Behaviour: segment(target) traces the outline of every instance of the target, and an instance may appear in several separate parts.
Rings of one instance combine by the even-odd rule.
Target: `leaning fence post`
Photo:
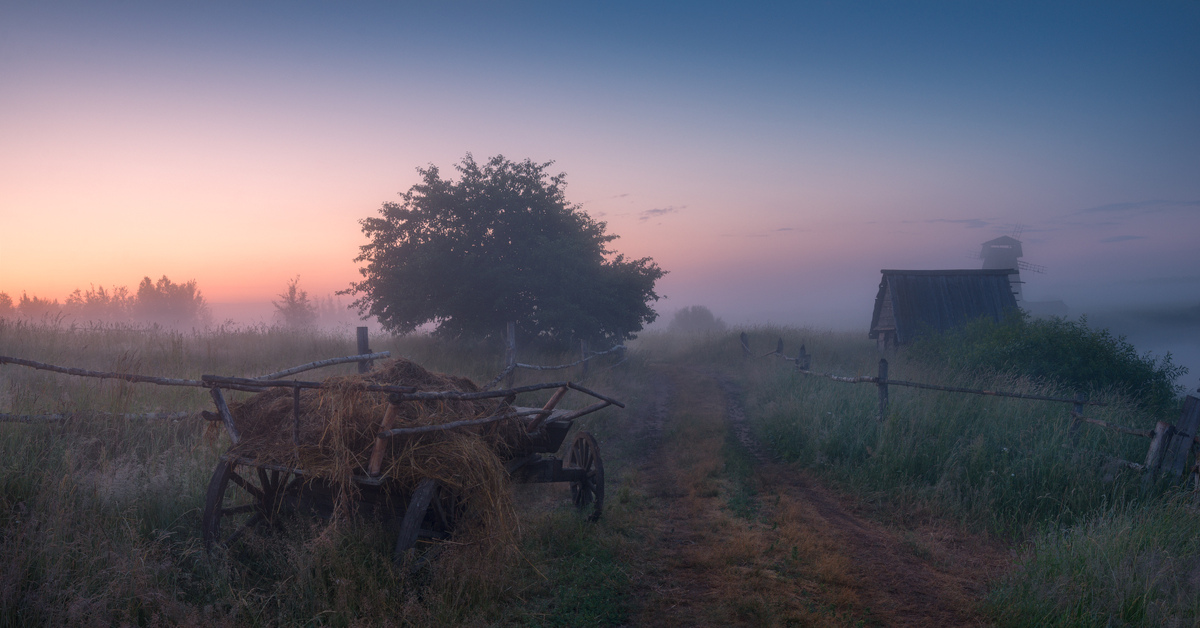
[[[1078,438],[1078,434],[1082,424],[1081,418],[1083,414],[1084,407],[1083,404],[1086,400],[1086,396],[1083,392],[1076,391],[1074,397],[1074,403],[1072,413],[1072,420],[1068,430],[1068,434],[1071,444],[1075,444]]]
[[[505,360],[505,369],[507,373],[506,380],[506,388],[512,388],[514,380],[515,367],[516,363],[516,337],[515,322],[508,322],[507,327],[506,351]]]
[[[210,390],[210,394],[221,418],[230,436],[232,443],[236,445],[240,439],[235,423],[224,397],[220,388],[213,386]]]
[[[300,434],[301,390],[298,385],[293,387],[293,443],[298,448],[300,441]]]
[[[740,334],[741,349],[742,348],[744,356],[751,356],[751,351],[749,345],[749,340],[748,335],[745,331]]]
[[[369,346],[368,335],[368,327],[360,325],[357,329],[357,347],[359,356],[371,353]],[[373,360],[368,361],[358,361],[358,373],[367,373],[373,366]]]
[[[802,343],[796,361],[796,365],[797,369],[806,371],[810,369],[811,365],[811,356],[807,353],[805,345]]]
[[[1164,473],[1168,472],[1175,478],[1180,478],[1184,472],[1195,442],[1195,438],[1200,425],[1200,399],[1192,395],[1188,395],[1185,399],[1182,413],[1179,420],[1175,426],[1175,433],[1165,447],[1162,469]]]
[[[888,403],[888,386],[887,382],[888,376],[888,364],[886,359],[880,359],[878,367],[879,414],[878,419],[879,422],[885,421]]]
[[[589,367],[588,355],[589,353],[589,344],[587,340],[580,340],[581,358],[583,360],[581,369],[580,380],[587,378]]]
[[[1148,449],[1144,465],[1146,474],[1151,475],[1157,473],[1161,465],[1166,444],[1174,432],[1174,427],[1170,424],[1164,421],[1158,421],[1155,427],[1150,445]]]

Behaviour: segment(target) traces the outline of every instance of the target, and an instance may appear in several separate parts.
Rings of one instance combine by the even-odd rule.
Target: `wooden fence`
[[[517,361],[517,347],[515,323],[510,321],[507,325],[506,334],[505,369],[482,389],[488,390],[504,379],[508,388],[512,387],[516,369],[522,369],[540,371],[562,370],[580,366],[579,381],[585,380],[589,376],[590,361],[601,356],[615,354],[620,358],[607,368],[612,368],[626,361],[626,347],[622,344],[618,344],[604,351],[591,351],[587,340],[580,340],[580,351],[581,359],[567,364],[548,366],[521,363]]]
[[[368,347],[367,327],[357,327],[358,355],[319,360],[261,376],[245,379],[243,384],[226,387],[255,392],[274,385],[273,381],[295,374],[338,364],[357,362],[360,373],[368,370],[375,360],[391,357],[389,351],[372,353]],[[210,381],[160,377],[123,373],[94,371],[80,368],[59,366],[21,358],[0,356],[0,365],[11,364],[70,375],[102,379],[116,379],[132,383],[147,383],[159,385],[205,388],[213,389],[218,397],[221,393]],[[93,417],[116,418],[135,420],[179,420],[193,417],[195,413],[172,412],[168,413],[76,413]],[[68,420],[76,414],[62,413],[35,415],[23,415],[0,413],[0,422],[38,423]],[[317,383],[292,381],[287,384],[294,387],[321,387]],[[224,403],[223,398],[217,406]]]
[[[1151,481],[1161,474],[1177,480],[1182,477],[1191,456],[1200,446],[1200,398],[1190,394],[1186,397],[1180,418],[1175,425],[1160,420],[1153,430],[1139,430],[1084,416],[1084,406],[1105,406],[1105,403],[1089,401],[1083,393],[1077,393],[1071,398],[957,387],[889,379],[887,359],[879,359],[877,376],[845,377],[811,371],[811,357],[802,344],[797,357],[785,356],[783,338],[779,339],[773,351],[757,356],[750,350],[748,334],[742,333],[740,338],[743,354],[748,357],[778,357],[795,364],[796,371],[807,376],[819,377],[851,384],[874,384],[878,390],[878,421],[886,421],[890,386],[897,386],[940,391],[1072,404],[1068,434],[1072,443],[1077,441],[1082,425],[1091,425],[1121,433],[1151,439],[1145,460],[1141,463],[1105,456],[1122,465],[1143,472],[1147,481]],[[1200,460],[1189,469],[1196,488],[1200,491]]]
[[[222,390],[235,390],[258,393],[271,388],[290,388],[293,392],[293,439],[299,444],[300,408],[300,390],[305,389],[321,389],[329,387],[325,382],[282,380],[286,376],[334,364],[358,362],[361,373],[364,363],[391,356],[389,352],[378,352],[317,361],[254,378],[202,375],[199,380],[160,377],[126,373],[96,371],[55,365],[21,358],[0,356],[0,365],[9,364],[77,376],[170,386],[208,388],[217,409],[216,413],[201,411],[198,415],[206,420],[223,422],[235,445],[240,437]],[[360,385],[361,390],[389,393],[389,401],[473,400],[514,396],[521,393],[550,389],[559,389],[558,397],[568,389],[573,389],[598,399],[599,403],[565,415],[559,419],[575,418],[610,405],[625,408],[623,403],[570,381],[557,381],[489,391],[490,385],[480,392],[446,391],[421,391],[414,387],[365,383]],[[517,366],[539,370],[567,368],[583,363],[597,356],[624,350],[622,344],[603,352],[588,352],[584,343],[584,358],[576,363],[551,367],[515,364],[515,343],[511,343],[510,366],[493,383],[514,370]],[[499,420],[509,415],[503,414],[477,420],[455,422],[417,428],[394,429],[378,436],[383,437],[391,435],[449,429]],[[132,419],[182,419],[196,417],[197,413],[149,413],[137,414],[81,413],[81,416]],[[71,419],[73,414],[31,415],[0,414],[0,421],[30,423]],[[359,327],[357,337],[359,350],[369,352],[366,327]],[[546,416],[552,405],[537,412]]]

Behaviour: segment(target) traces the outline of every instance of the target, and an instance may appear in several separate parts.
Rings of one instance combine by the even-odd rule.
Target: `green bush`
[[[1060,318],[1034,319],[1018,311],[998,323],[983,318],[946,333],[924,336],[909,348],[907,357],[922,362],[944,364],[953,368],[981,372],[1004,372],[1031,377],[1078,390],[1115,390],[1131,396],[1148,411],[1159,413],[1173,409],[1182,387],[1175,385],[1176,378],[1189,372],[1186,367],[1173,364],[1170,352],[1158,360],[1149,352],[1142,355],[1122,336],[1114,336],[1106,329],[1090,329],[1085,316],[1074,322]]]

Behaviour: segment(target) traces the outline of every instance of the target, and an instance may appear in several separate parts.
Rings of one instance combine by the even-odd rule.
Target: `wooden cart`
[[[557,455],[575,419],[610,405],[624,406],[619,402],[567,381],[480,393],[424,392],[392,386],[374,386],[378,391],[391,393],[391,404],[417,399],[476,399],[492,397],[512,397],[522,392],[552,388],[558,389],[543,409],[508,406],[504,413],[486,418],[418,428],[390,429],[385,417],[369,467],[353,475],[358,513],[400,524],[393,555],[397,563],[420,542],[429,542],[448,537],[461,513],[461,498],[428,477],[415,486],[403,487],[393,479],[378,474],[386,439],[421,430],[459,429],[491,421],[514,418],[523,421],[529,434],[527,445],[509,453],[503,463],[513,481],[524,483],[569,482],[573,503],[581,510],[591,509],[589,520],[600,518],[604,502],[604,467],[597,442],[589,432],[577,432],[561,456]],[[299,468],[257,461],[245,456],[226,454],[219,461],[208,486],[202,522],[202,535],[206,549],[231,546],[249,532],[280,527],[289,515],[332,516],[339,491],[338,484]],[[218,412],[209,418],[222,421],[236,444],[237,434],[232,417],[222,396],[221,386],[251,390],[273,385],[296,387],[296,419],[299,423],[299,387],[320,387],[319,383],[275,382],[204,376],[211,387]],[[572,411],[553,408],[571,387],[600,400],[587,408]]]

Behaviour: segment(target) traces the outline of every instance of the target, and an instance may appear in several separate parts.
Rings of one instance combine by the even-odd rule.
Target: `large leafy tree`
[[[402,195],[402,202],[384,202],[379,216],[360,221],[368,241],[356,261],[367,263],[360,271],[364,278],[343,292],[359,296],[354,303],[361,313],[376,316],[386,330],[405,334],[427,323],[435,323],[438,336],[483,338],[500,333],[508,321],[515,321],[521,334],[560,342],[571,339],[622,340],[657,318],[651,302],[659,299],[654,283],[666,273],[649,258],[630,260],[607,248],[617,237],[564,197],[565,175],[546,172],[551,163],[513,162],[498,155],[481,165],[468,153],[457,166],[459,181],[443,179],[436,165],[417,170],[422,179]]]

